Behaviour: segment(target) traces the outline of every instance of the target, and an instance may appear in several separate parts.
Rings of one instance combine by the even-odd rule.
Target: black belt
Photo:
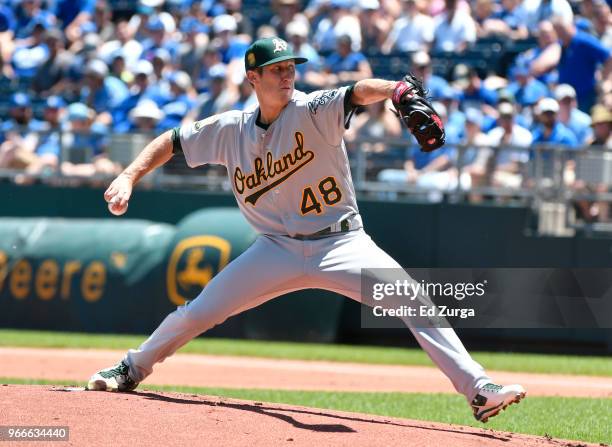
[[[340,222],[340,231],[333,231],[331,226],[312,234],[307,235],[297,234],[291,237],[300,240],[315,240],[328,235],[333,234],[338,234],[345,233],[350,231],[350,218],[346,218]]]

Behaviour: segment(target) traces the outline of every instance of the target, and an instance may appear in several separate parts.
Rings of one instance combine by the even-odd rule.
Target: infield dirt
[[[217,446],[373,446],[446,446],[521,447],[578,446],[595,445],[483,429],[335,411],[197,395],[144,391],[117,394],[104,392],[68,391],[63,387],[42,386],[4,385],[0,388],[0,419],[3,425],[19,426],[46,425],[69,427],[69,442],[59,445],[90,446],[162,446],[212,445]],[[58,445],[58,442],[21,442],[13,445]]]

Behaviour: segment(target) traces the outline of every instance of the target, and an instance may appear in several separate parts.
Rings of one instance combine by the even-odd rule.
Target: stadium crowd
[[[115,173],[122,168],[107,156],[112,134],[161,131],[223,111],[250,107],[257,102],[244,73],[243,56],[250,42],[259,37],[279,36],[287,40],[297,54],[310,60],[297,68],[297,88],[307,91],[343,85],[374,76],[399,79],[408,69],[422,78],[447,128],[447,146],[428,155],[410,147],[395,147],[379,143],[357,143],[362,138],[408,138],[386,104],[376,104],[359,111],[346,137],[351,154],[360,149],[389,162],[395,169],[372,170],[379,181],[404,182],[441,189],[488,184],[513,188],[524,185],[523,171],[537,143],[579,149],[591,145],[612,147],[612,0],[271,0],[11,0],[0,0],[0,168],[18,169],[30,175],[61,170],[64,174],[84,176]],[[476,147],[513,146],[508,152]]]

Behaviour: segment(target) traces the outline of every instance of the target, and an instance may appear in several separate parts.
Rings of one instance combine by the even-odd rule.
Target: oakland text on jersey
[[[240,167],[236,167],[234,174],[234,183],[236,191],[242,195],[245,189],[250,190],[256,188],[269,179],[272,179],[278,175],[285,174],[273,182],[245,197],[245,203],[255,204],[259,197],[286,180],[292,175],[314,159],[315,155],[313,151],[304,148],[304,135],[300,132],[295,132],[296,146],[293,151],[282,155],[278,160],[274,160],[273,154],[269,151],[266,154],[266,161],[265,166],[261,157],[256,157],[253,163],[253,171],[245,174]]]

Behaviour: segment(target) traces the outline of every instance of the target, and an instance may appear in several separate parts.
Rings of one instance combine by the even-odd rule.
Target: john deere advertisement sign
[[[214,276],[253,242],[255,235],[236,209],[213,209],[191,214],[176,226],[141,220],[119,219],[62,219],[0,218],[0,326],[89,331],[134,332],[151,332],[166,314],[189,299],[193,299]]]

